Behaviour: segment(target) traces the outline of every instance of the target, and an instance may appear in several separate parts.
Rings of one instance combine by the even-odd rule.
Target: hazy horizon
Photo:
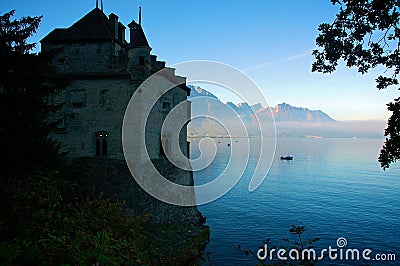
[[[192,119],[188,126],[188,136],[211,136],[215,137],[232,136],[244,137],[245,136],[260,136],[262,130],[263,136],[270,135],[268,136],[308,138],[306,137],[337,138],[378,138],[383,139],[387,121],[379,120],[353,121],[341,121],[335,120],[321,110],[316,111],[302,108],[293,107],[288,104],[282,107],[269,109],[264,107],[260,104],[256,105],[249,109],[249,106],[237,106],[236,108],[232,105],[221,102],[219,98],[211,93],[200,87],[192,88],[192,95],[189,99],[192,103]],[[246,128],[246,134],[241,129],[243,124]],[[257,119],[253,116],[257,113]]]
[[[230,102],[236,105],[242,104],[247,102],[246,101],[232,92],[227,89],[223,88],[220,86],[207,84],[205,83],[198,82],[190,85],[197,86],[204,90],[208,91],[218,98],[222,103],[226,104]],[[272,103],[274,104],[268,103],[270,105],[262,107],[274,107],[279,104],[283,104],[285,103],[290,105],[293,107],[306,108],[312,111],[316,111],[320,110],[328,115],[333,119],[339,122],[350,123],[368,122],[375,123],[379,123],[383,122],[387,123],[387,119],[369,118],[359,119],[355,119],[341,120],[337,119],[333,116],[325,111],[322,106],[320,109],[312,109],[307,106],[297,106],[287,101],[281,101],[283,102]],[[259,104],[257,101],[253,103],[247,103],[251,106],[252,105]]]

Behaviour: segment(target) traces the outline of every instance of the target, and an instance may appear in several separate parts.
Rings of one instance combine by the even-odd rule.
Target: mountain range
[[[227,102],[226,105],[233,109],[237,114],[243,118],[250,116],[254,113],[257,113],[258,116],[265,119],[269,119],[274,118],[276,122],[285,122],[289,121],[294,122],[338,122],[332,118],[321,110],[310,110],[306,108],[292,106],[286,103],[279,104],[274,107],[264,107],[259,103],[251,106],[247,103],[243,103],[235,104],[231,102]],[[216,102],[210,106],[210,101],[207,102],[207,106],[202,106],[208,110],[203,113],[209,113],[210,116],[213,111],[217,111],[221,107],[216,105],[222,104],[215,95],[202,88],[198,86],[189,85],[189,88],[191,88],[191,96],[188,98],[193,98],[201,96],[205,97],[209,97],[213,99],[217,99],[220,103]]]
[[[233,132],[229,132],[229,135],[243,135],[239,131],[239,124],[243,122],[249,135],[257,136],[261,133],[255,115],[256,113],[258,118],[266,123],[272,123],[274,118],[276,128],[276,134],[280,137],[314,137],[318,138],[323,137],[367,137],[382,138],[385,125],[385,121],[374,121],[340,122],[334,119],[324,112],[320,110],[311,110],[307,108],[300,107],[296,107],[286,103],[277,104],[275,107],[265,107],[258,103],[250,106],[248,103],[243,103],[235,104],[231,102],[223,103],[212,93],[198,86],[188,85],[191,90],[191,95],[188,99],[192,101],[192,116],[204,116],[201,118],[194,118],[189,124],[189,136],[224,136],[228,135],[226,125],[229,125]]]
[[[286,103],[279,104],[274,107],[265,108],[260,103],[250,106],[246,103],[240,103],[236,105],[230,102],[226,103],[226,104],[235,110],[239,115],[244,116],[252,114],[254,110],[254,112],[261,117],[265,118],[269,118],[273,117],[276,122],[283,122],[287,121],[298,122],[338,122],[332,118],[328,115],[320,110],[310,110],[306,108],[296,107]]]

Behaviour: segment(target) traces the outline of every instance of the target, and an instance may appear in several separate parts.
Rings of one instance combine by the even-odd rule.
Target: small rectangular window
[[[144,66],[145,64],[145,57],[143,56],[139,56],[139,64],[140,66]]]
[[[101,91],[100,89],[99,98],[100,96],[99,102],[99,106],[104,108],[105,106],[106,108],[107,98],[107,94],[108,90],[106,89],[102,89]]]
[[[172,103],[169,101],[163,101],[162,104],[162,110],[165,111],[170,111],[172,108]]]
[[[70,99],[71,105],[73,108],[81,108],[86,106],[86,91],[84,90],[78,90],[74,91],[71,91],[70,95]]]
[[[65,134],[66,132],[66,127],[65,118],[63,114],[55,114],[56,116],[55,120],[53,121],[57,122],[54,131],[57,134]]]
[[[56,129],[59,130],[64,130],[65,128],[65,119],[63,118],[61,118],[58,122],[56,126]]]

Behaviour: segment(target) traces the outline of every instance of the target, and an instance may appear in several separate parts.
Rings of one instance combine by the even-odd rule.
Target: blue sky
[[[223,62],[239,69],[251,77],[261,89],[271,106],[284,102],[297,106],[323,110],[334,118],[340,120],[352,120],[387,119],[390,114],[386,109],[386,104],[399,95],[398,90],[377,91],[374,80],[383,70],[377,69],[364,76],[360,75],[353,69],[347,69],[342,65],[334,74],[324,75],[310,71],[313,60],[311,52],[315,45],[315,39],[318,34],[317,28],[320,23],[332,21],[339,7],[332,6],[329,0],[237,1],[233,0],[171,1],[152,1],[104,0],[104,11],[107,15],[112,12],[118,15],[122,23],[127,24],[133,19],[138,20],[138,6],[142,5],[142,24],[154,54],[171,65],[190,60],[209,60]],[[55,28],[68,27],[95,7],[95,0],[72,0],[66,1],[32,0],[28,1],[16,0],[1,0],[0,5],[1,14],[15,8],[17,17],[43,15],[43,20],[38,32],[31,40],[37,42]],[[217,89],[216,94],[225,101],[229,99],[229,94]]]

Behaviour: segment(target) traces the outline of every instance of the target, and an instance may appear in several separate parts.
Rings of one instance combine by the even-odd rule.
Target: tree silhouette
[[[35,47],[35,43],[28,43],[27,39],[36,32],[42,17],[26,17],[16,20],[11,20],[14,10],[0,16],[0,126],[0,139],[2,156],[2,164],[5,168],[2,172],[3,176],[20,175],[24,172],[28,172],[39,167],[48,167],[52,165],[57,157],[57,148],[55,143],[49,139],[48,135],[54,124],[45,122],[49,112],[54,111],[59,107],[48,105],[47,100],[49,93],[57,88],[59,84],[51,81],[52,71],[48,63],[48,56],[42,55],[30,54],[31,49]]]
[[[361,74],[366,74],[369,70],[379,66],[384,66],[386,69],[385,74],[376,78],[376,86],[379,90],[398,85],[398,75],[400,71],[400,12],[400,1],[396,0],[331,0],[332,4],[340,6],[340,10],[331,24],[327,23],[322,23],[318,29],[320,33],[316,40],[316,45],[323,49],[315,49],[313,53],[315,60],[312,66],[312,72],[330,73],[336,70],[339,60],[344,60],[347,67],[356,67]],[[389,168],[390,164],[396,162],[400,157],[400,97],[395,99],[387,105],[392,114],[388,121],[388,125],[385,131],[386,140],[378,159],[383,169]]]
[[[13,15],[15,14],[15,10],[13,10],[1,16],[0,17],[0,51],[1,55],[16,53],[21,54],[27,54],[37,45],[34,43],[27,43],[27,39],[33,35],[36,31],[41,21],[42,16],[36,17],[24,17],[18,20],[10,20]]]

